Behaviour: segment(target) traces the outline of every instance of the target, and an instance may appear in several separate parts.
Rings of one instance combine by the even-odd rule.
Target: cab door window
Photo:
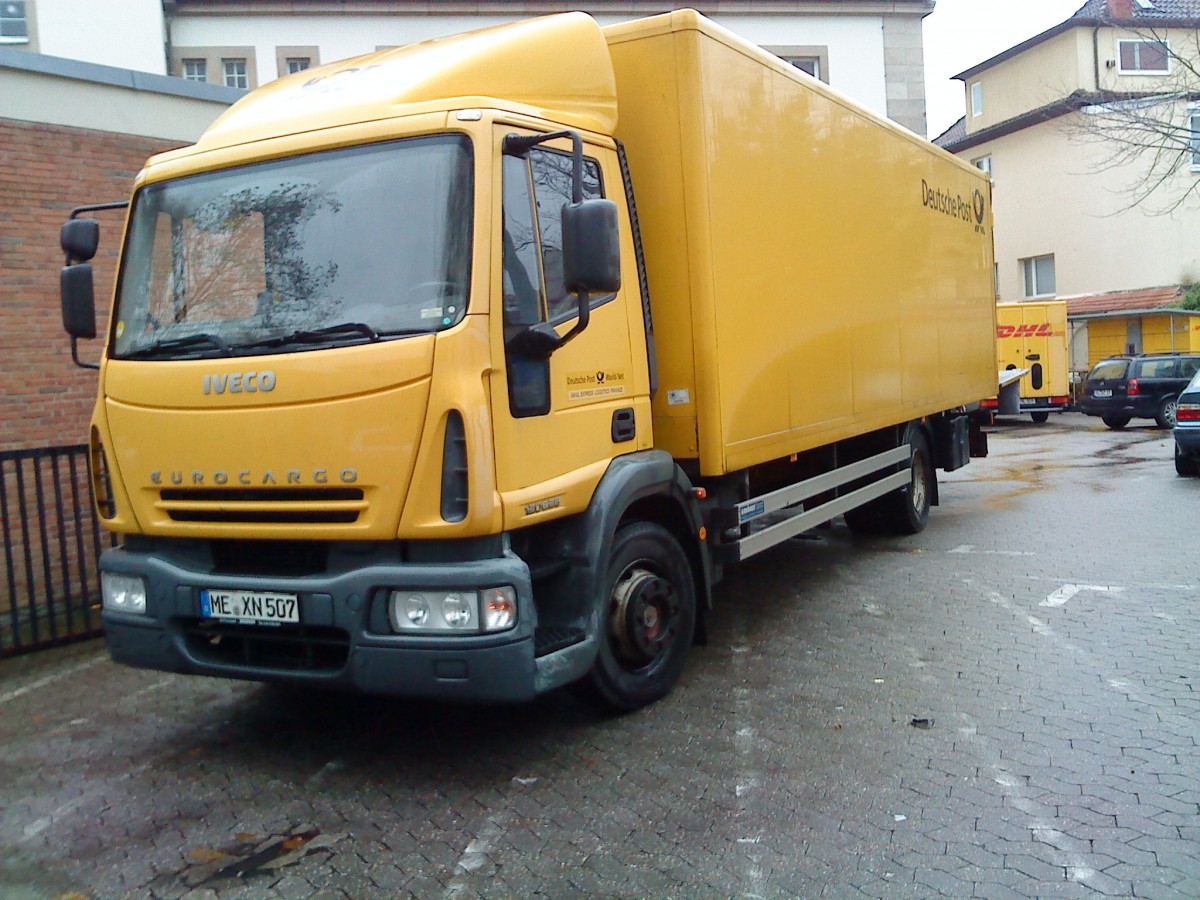
[[[562,207],[571,201],[572,160],[568,154],[534,147],[523,157],[503,157],[503,330],[506,343],[517,333],[535,323],[565,321],[577,313],[576,296],[566,291],[563,284]],[[506,351],[511,413],[517,417],[546,414],[550,407],[549,360],[530,358],[512,350]],[[585,157],[583,184],[584,199],[603,197],[598,162]]]

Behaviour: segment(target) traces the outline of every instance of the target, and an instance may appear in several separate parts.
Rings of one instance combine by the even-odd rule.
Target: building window
[[[29,44],[29,37],[26,4],[23,0],[9,0],[9,2],[0,2],[0,44]]]
[[[183,59],[183,78],[190,81],[207,82],[207,60],[202,58],[198,59],[195,58]]]
[[[249,87],[246,59],[222,59],[225,86],[244,89]]]
[[[977,81],[970,85],[971,114],[974,118],[983,114],[982,82]]]
[[[1028,298],[1054,295],[1056,291],[1055,258],[1053,254],[1021,259],[1024,279],[1024,296]]]
[[[279,78],[305,71],[321,64],[320,51],[318,46],[279,45],[274,48],[275,52],[276,73]]]
[[[788,64],[827,84],[830,82],[829,71],[829,60],[828,47],[823,45],[767,45],[762,48],[777,56]]]
[[[1193,104],[1190,108],[1189,121],[1190,165],[1191,171],[1200,171],[1200,108]]]
[[[1170,47],[1166,42],[1157,40],[1118,40],[1119,73],[1124,74],[1163,74],[1169,72]]]
[[[972,164],[978,169],[985,172],[992,180],[993,176],[992,159],[991,154],[972,160]]]
[[[815,78],[820,79],[821,77],[820,59],[816,57],[807,56],[809,57],[784,57],[786,62]]]

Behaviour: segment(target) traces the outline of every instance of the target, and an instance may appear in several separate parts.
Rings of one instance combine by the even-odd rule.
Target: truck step
[[[583,641],[586,635],[584,629],[547,627],[535,629],[535,657],[541,657]]]

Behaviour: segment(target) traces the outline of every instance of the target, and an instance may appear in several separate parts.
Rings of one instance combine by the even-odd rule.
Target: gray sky
[[[951,77],[1067,19],[1084,4],[1084,0],[936,0],[935,11],[924,20],[924,39],[929,137],[934,139],[964,114],[963,82],[952,81]]]

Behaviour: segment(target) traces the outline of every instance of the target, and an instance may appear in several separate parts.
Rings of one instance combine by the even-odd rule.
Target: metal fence
[[[0,452],[0,524],[3,530],[5,579],[0,585],[0,658],[100,635],[98,558],[104,547],[115,544],[114,536],[104,535],[93,511],[85,445],[68,446]]]

